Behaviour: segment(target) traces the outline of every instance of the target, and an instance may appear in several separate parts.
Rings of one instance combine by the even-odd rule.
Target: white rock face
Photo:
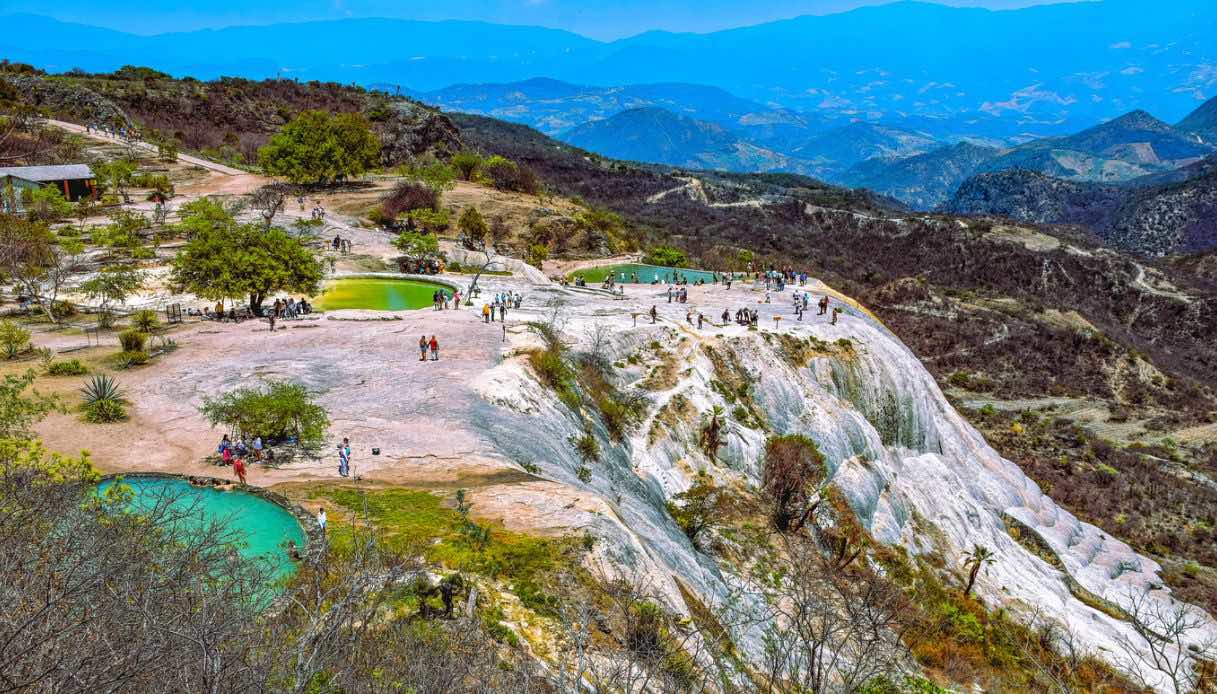
[[[657,587],[666,589],[673,607],[683,607],[673,581],[677,577],[710,605],[726,597],[730,580],[710,558],[696,552],[664,510],[665,500],[689,487],[699,468],[723,477],[742,475],[756,485],[766,433],[732,423],[718,463],[710,463],[697,448],[698,417],[652,419],[676,396],[689,402],[686,412],[701,413],[716,405],[732,410],[710,383],[720,377],[704,348],[713,350],[753,385],[752,398],[774,433],[800,433],[815,439],[827,459],[833,481],[877,541],[902,545],[916,553],[938,551],[954,566],[975,543],[995,551],[997,561],[978,579],[977,592],[988,603],[1018,612],[1039,608],[1069,627],[1087,650],[1114,663],[1123,651],[1116,642],[1120,634],[1136,639],[1127,624],[1083,603],[1070,591],[1067,576],[1092,594],[1124,608],[1132,595],[1148,595],[1154,602],[1175,605],[1155,563],[1058,506],[1012,463],[1000,457],[950,405],[916,357],[877,321],[855,306],[846,310],[836,326],[810,312],[800,324],[788,309],[789,294],[774,294],[774,304],[755,305],[761,294],[738,286],[729,293],[717,287],[690,288],[706,315],[717,321],[723,309],[749,305],[761,309],[760,333],[733,324],[699,331],[685,321],[686,306],[667,303],[662,287],[630,287],[625,302],[554,290],[570,300],[563,332],[574,349],[587,348],[595,325],[611,328],[610,359],[617,362],[639,354],[655,365],[653,342],[659,342],[673,364],[662,390],[651,390],[650,418],[626,444],[613,444],[603,429],[594,432],[604,454],[585,485],[576,475],[583,463],[569,440],[584,432],[579,420],[517,359],[508,359],[477,378],[474,388],[485,402],[473,427],[486,430],[497,451],[509,461],[538,465],[542,476],[600,496],[612,513],[595,516],[586,527],[603,539],[600,552],[645,571]],[[801,367],[783,356],[773,316],[784,316],[779,331],[790,338],[816,338],[833,346]],[[1051,548],[1063,572],[1010,538],[1005,517],[1022,524]],[[737,635],[742,649],[756,653],[758,633]],[[655,303],[662,319],[654,326],[644,314]],[[1210,634],[1217,634],[1213,621],[1198,608],[1191,608],[1207,622]],[[629,367],[624,373],[641,380],[645,367]],[[1162,689],[1167,685],[1152,672],[1143,674]],[[807,289],[818,295],[832,291],[820,285]],[[849,349],[834,345],[846,338]]]

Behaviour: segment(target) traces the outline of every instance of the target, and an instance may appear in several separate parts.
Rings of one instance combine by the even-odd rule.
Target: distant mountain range
[[[903,159],[881,159],[865,161],[835,180],[846,185],[869,188],[921,209],[931,209],[946,202],[965,181],[974,175],[1017,169],[1076,182],[1120,183],[1185,167],[1217,152],[1217,139],[1207,134],[1207,116],[1217,110],[1217,97],[1174,126],[1138,110],[1069,136],[1039,139],[1006,149],[963,144],[941,148],[922,155]]]
[[[804,164],[774,151],[751,144],[720,125],[676,114],[661,108],[648,107],[626,110],[606,119],[592,121],[563,132],[559,137],[569,144],[617,159],[656,163],[695,169],[757,172],[803,170]]]
[[[1107,243],[1128,250],[1151,255],[1204,251],[1217,246],[1217,159],[1216,155],[1172,172],[1147,176],[1119,185],[1065,180],[1034,171],[1019,169],[980,174],[964,182],[944,209],[950,213],[996,215],[1024,222],[1083,225],[1101,236]]]
[[[1068,133],[1140,108],[1175,121],[1215,89],[1217,10],[1210,0],[1175,0],[1154,5],[1151,12],[1141,0],[1105,0],[1043,5],[1001,12],[904,1],[822,16],[808,16],[704,34],[651,32],[607,43],[560,30],[470,22],[363,19],[236,27],[149,36],[140,36],[24,15],[1,16],[0,55],[54,70],[111,70],[128,63],[153,65],[174,75],[268,77],[277,76],[399,86],[428,92],[456,84],[510,83],[542,77],[601,87],[658,83],[708,85],[760,104],[874,122],[926,134],[949,143],[966,138],[1012,139]]]

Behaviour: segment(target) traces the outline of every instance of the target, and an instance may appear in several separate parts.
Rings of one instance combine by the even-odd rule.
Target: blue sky
[[[429,20],[456,19],[535,25],[568,30],[601,40],[615,39],[655,29],[700,32],[753,24],[807,14],[827,14],[866,5],[881,4],[891,0],[641,0],[407,0],[396,2],[373,0],[109,0],[102,3],[49,3],[44,0],[0,0],[0,13],[25,12],[49,16],[63,20],[145,34],[234,25],[358,17],[386,17]],[[942,0],[940,4],[1006,9],[1042,4],[1054,0]]]

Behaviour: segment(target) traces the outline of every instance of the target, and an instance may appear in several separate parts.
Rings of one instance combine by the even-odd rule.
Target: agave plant
[[[121,404],[126,402],[121,390],[116,381],[106,374],[96,374],[84,383],[81,389],[86,407],[102,401],[115,402]]]
[[[106,374],[96,374],[84,384],[81,390],[84,397],[83,414],[85,420],[94,423],[106,423],[122,421],[128,418],[125,408],[126,401],[117,383]]]

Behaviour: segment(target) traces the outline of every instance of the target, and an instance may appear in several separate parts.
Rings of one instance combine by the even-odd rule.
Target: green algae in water
[[[448,286],[416,280],[383,278],[347,278],[334,280],[326,284],[324,293],[315,302],[316,309],[323,310],[358,309],[388,311],[412,310],[431,306],[436,289],[444,289],[451,297],[453,290]]]
[[[671,282],[675,276],[693,283],[702,280],[707,283],[713,282],[714,272],[681,268],[671,268],[640,264],[620,264],[587,268],[575,271],[569,274],[571,281],[577,276],[582,276],[589,285],[602,283],[609,274],[613,274],[618,283],[630,284],[634,282],[633,274],[638,274],[638,284],[650,284],[656,280]]]
[[[168,500],[176,510],[190,513],[182,519],[186,526],[179,531],[188,533],[193,528],[201,530],[213,523],[221,523],[241,540],[235,549],[242,558],[256,559],[269,565],[271,573],[267,578],[268,587],[278,586],[295,573],[295,565],[286,548],[286,543],[291,540],[302,552],[306,541],[305,532],[293,514],[279,505],[250,493],[237,490],[224,491],[209,487],[195,487],[184,479],[134,476],[101,482],[97,493],[103,493],[117,482],[132,490],[129,508],[136,513],[154,508],[160,498]]]

